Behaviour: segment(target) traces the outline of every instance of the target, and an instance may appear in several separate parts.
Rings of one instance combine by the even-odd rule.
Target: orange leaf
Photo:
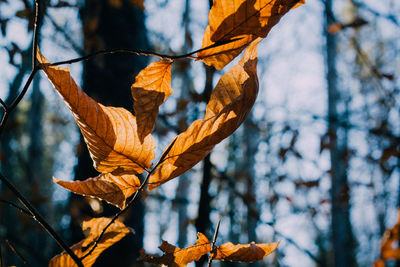
[[[262,39],[258,39],[247,49],[242,60],[227,73],[221,77],[212,94],[206,110],[206,114],[204,119],[193,122],[186,131],[178,135],[174,144],[166,157],[166,160],[160,164],[158,168],[150,178],[149,183],[149,190],[171,179],[180,175],[195,165],[205,157],[212,149],[217,144],[230,135],[238,128],[252,108],[258,92],[258,80],[256,71],[257,59],[257,44]]]
[[[261,260],[265,257],[271,253],[278,247],[279,243],[261,244],[256,244],[253,242],[249,244],[240,244],[234,245],[233,243],[229,242],[219,246],[213,251],[211,255],[212,259],[217,260],[227,261],[244,262],[253,262]]]
[[[98,176],[93,178],[89,178],[83,181],[75,180],[77,181],[60,181],[53,177],[53,181],[59,185],[75,193],[99,198],[108,202],[111,204],[123,209],[126,203],[126,199],[132,195],[140,186],[140,181],[135,175],[131,174],[113,175],[108,173],[106,174],[101,174]]]
[[[282,16],[286,14],[291,8],[295,8],[304,3],[304,0],[215,0],[209,14],[209,26],[207,27],[203,37],[203,43],[202,48],[204,48],[231,40],[235,41],[202,51],[197,54],[198,58],[208,65],[213,65],[218,71],[240,54],[242,50],[258,37],[265,38],[273,26],[277,24]]]
[[[118,173],[127,172],[142,173],[145,169],[151,166],[150,162],[154,157],[154,151],[155,144],[152,136],[148,135],[142,143],[137,134],[137,127],[136,118],[128,111],[122,108],[108,107],[98,103],[83,92],[71,77],[69,68],[64,68],[45,65],[50,62],[39,53],[38,58],[39,62],[43,64],[43,70],[56,89],[60,94],[71,111],[83,135],[95,167],[99,172],[106,173],[117,171]]]
[[[142,141],[153,129],[158,112],[159,107],[173,91],[171,87],[171,69],[172,61],[159,61],[151,64],[143,70],[137,75],[136,80],[131,89],[134,100],[134,108],[137,119],[137,123],[138,135]]]
[[[141,255],[139,259],[144,261],[150,263],[161,265],[173,266],[173,267],[177,266],[182,267],[186,266],[188,263],[199,260],[203,256],[211,251],[211,246],[206,236],[201,233],[198,233],[198,239],[196,245],[181,249],[177,248],[176,246],[172,245],[165,241],[164,240],[162,244],[159,248],[165,253],[159,257],[146,254],[144,250],[141,250]]]
[[[85,267],[89,267],[93,265],[100,254],[109,247],[116,243],[120,240],[126,235],[132,231],[121,222],[115,221],[105,232],[102,238],[96,247],[91,254],[83,259],[82,262]],[[90,251],[98,237],[106,226],[112,219],[103,217],[101,218],[95,218],[88,221],[84,221],[82,228],[84,231],[90,229],[89,234],[87,238],[72,246],[71,247],[72,251],[79,257],[86,255],[86,253]],[[57,255],[50,260],[49,267],[68,267],[77,266],[71,257],[66,253],[64,252],[58,255]]]

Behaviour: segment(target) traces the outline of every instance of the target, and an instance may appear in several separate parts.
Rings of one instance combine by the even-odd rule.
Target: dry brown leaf
[[[134,108],[137,120],[137,128],[139,137],[142,141],[148,134],[150,134],[154,126],[158,112],[159,107],[173,91],[171,87],[171,69],[172,61],[159,61],[151,64],[144,69],[137,75],[136,80],[131,89],[134,100]]]
[[[215,0],[209,14],[209,24],[204,34],[202,48],[204,48],[231,40],[238,39],[232,42],[202,51],[197,54],[198,58],[208,65],[213,65],[218,71],[240,54],[242,50],[258,37],[265,38],[273,26],[277,24],[282,16],[286,14],[290,9],[304,4],[304,0]]]
[[[177,248],[176,246],[172,245],[165,241],[164,240],[162,244],[159,248],[165,253],[159,257],[151,255],[147,255],[144,250],[141,251],[141,255],[140,260],[150,263],[175,267],[177,266],[182,267],[186,266],[188,263],[199,260],[203,256],[211,251],[211,246],[209,241],[206,236],[201,233],[198,233],[198,239],[196,245],[181,249]]]
[[[136,119],[127,109],[112,107],[107,107],[97,102],[84,93],[75,82],[71,76],[69,68],[64,68],[45,65],[50,62],[38,52],[38,61],[43,64],[43,70],[56,89],[62,97],[71,111],[83,135],[95,167],[99,172],[106,173],[117,173],[126,172],[142,173],[145,169],[151,166],[150,162],[154,157],[154,152],[155,144],[152,136],[148,134],[142,143],[137,134],[137,124]]]
[[[89,178],[83,181],[75,180],[77,181],[63,181],[53,178],[53,181],[59,185],[75,193],[87,196],[97,197],[98,198],[106,201],[113,205],[117,206],[121,209],[125,208],[126,200],[129,197],[135,192],[137,191],[140,186],[140,181],[137,176],[131,174],[113,175],[109,173],[105,174],[101,174],[98,176],[93,178]]]
[[[230,261],[241,262],[253,262],[261,260],[265,257],[271,253],[278,247],[279,243],[261,244],[256,244],[253,242],[249,244],[239,244],[235,245],[230,242],[218,246],[212,253],[210,257],[214,260]]]
[[[217,144],[230,135],[238,128],[252,108],[258,92],[258,80],[256,71],[257,59],[257,44],[262,39],[257,39],[246,51],[241,61],[228,72],[222,76],[212,93],[210,100],[207,106],[205,118],[192,123],[186,131],[178,135],[177,139],[166,157],[166,160],[161,163],[155,173],[150,177],[149,184],[149,190],[150,190],[171,179],[180,175],[195,165],[205,157],[212,149]]]
[[[91,254],[83,259],[82,262],[85,267],[89,267],[93,265],[100,254],[109,247],[116,243],[120,240],[126,235],[132,231],[121,222],[115,221],[105,232],[102,238],[96,247]],[[103,229],[104,229],[112,219],[103,217],[101,218],[95,218],[88,221],[84,221],[82,228],[85,231],[89,229],[89,234],[87,238],[72,246],[71,247],[72,251],[79,257],[84,256],[93,246],[97,238],[101,233]],[[77,266],[71,257],[66,253],[64,252],[52,258],[49,263],[49,267],[68,267]]]

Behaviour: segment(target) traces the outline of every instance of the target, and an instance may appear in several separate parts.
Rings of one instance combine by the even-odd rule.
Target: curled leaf
[[[152,136],[148,134],[142,143],[137,133],[137,125],[136,118],[128,111],[122,108],[111,107],[107,107],[97,102],[84,93],[75,82],[71,76],[68,68],[57,67],[48,65],[49,61],[39,53],[38,58],[39,62],[43,64],[43,70],[56,89],[62,97],[71,111],[83,135],[95,167],[101,173],[119,172],[117,173],[126,172],[141,173],[147,168],[151,166],[150,162],[154,157],[154,150],[155,144]]]
[[[279,243],[261,244],[256,244],[253,242],[249,244],[239,244],[235,245],[230,242],[228,242],[217,247],[211,254],[211,258],[214,260],[228,261],[243,262],[253,262],[261,260],[265,257],[270,254],[278,247]]]
[[[151,255],[146,254],[144,250],[141,250],[141,255],[139,259],[146,262],[155,264],[159,265],[163,265],[175,267],[185,267],[188,263],[199,260],[203,256],[211,251],[211,246],[209,241],[206,236],[201,233],[198,233],[198,239],[196,245],[191,246],[186,248],[180,249],[173,245],[172,245],[165,241],[158,247],[165,253],[159,257]]]
[[[136,192],[140,186],[140,181],[136,175],[130,174],[113,175],[109,173],[105,174],[101,174],[98,176],[93,178],[89,178],[83,181],[75,180],[77,181],[61,181],[54,178],[53,177],[53,181],[59,185],[75,193],[88,196],[96,197],[100,199],[104,200],[122,209],[124,208],[126,203],[126,199]]]
[[[115,221],[105,232],[102,238],[90,255],[84,258],[82,262],[85,267],[89,267],[93,265],[101,253],[109,247],[116,243],[129,233],[132,231],[121,222]],[[90,251],[98,237],[111,220],[112,219],[103,217],[101,218],[95,218],[88,221],[84,221],[82,228],[84,231],[89,229],[89,234],[86,238],[75,245],[71,246],[71,250],[80,258]],[[57,255],[51,259],[49,263],[49,267],[68,267],[77,266],[71,257],[65,252]]]
[[[140,139],[143,140],[153,129],[158,112],[159,107],[173,91],[171,87],[171,69],[172,61],[160,61],[152,63],[148,66],[137,75],[136,80],[131,89],[134,100],[134,108],[137,120],[137,128]]]
[[[209,14],[209,24],[204,34],[202,48],[204,48],[232,40],[234,41],[208,49],[199,52],[197,55],[205,64],[214,66],[218,70],[222,68],[240,54],[242,50],[258,37],[265,38],[273,26],[277,24],[282,16],[286,14],[291,8],[295,8],[304,3],[304,0],[215,0]]]
[[[167,181],[180,175],[195,165],[200,161],[211,151],[214,146],[233,133],[241,124],[251,109],[258,93],[258,80],[256,71],[257,59],[257,44],[262,39],[257,39],[246,51],[241,61],[227,73],[223,75],[213,91],[209,102],[206,109],[206,114],[204,119],[193,122],[186,131],[178,135],[173,146],[166,157],[166,160],[161,163],[155,173],[150,177],[149,184],[150,190]]]

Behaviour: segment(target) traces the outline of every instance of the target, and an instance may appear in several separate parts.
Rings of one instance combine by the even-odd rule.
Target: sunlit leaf
[[[89,267],[93,265],[101,253],[109,247],[116,243],[129,233],[132,231],[121,222],[115,221],[105,232],[102,238],[95,248],[91,254],[83,259],[82,262],[85,267]],[[87,238],[72,246],[71,247],[72,250],[79,258],[84,256],[88,252],[90,251],[98,237],[111,220],[112,219],[103,217],[101,218],[95,218],[88,221],[84,221],[82,228],[84,231],[89,230],[89,234]],[[68,267],[77,266],[71,257],[66,253],[64,252],[52,258],[49,264],[49,267]]]
[[[256,71],[257,59],[257,45],[260,40],[258,38],[246,51],[242,60],[227,73],[221,77],[212,94],[206,109],[206,114],[204,119],[193,122],[185,132],[179,134],[174,144],[168,154],[165,161],[161,163],[155,173],[150,177],[149,184],[149,190],[171,179],[180,175],[195,165],[205,157],[212,149],[217,144],[230,135],[238,128],[252,108],[258,92],[258,80]]]
[[[201,233],[198,233],[198,239],[196,245],[181,249],[177,248],[176,246],[172,245],[165,241],[164,240],[162,244],[159,248],[165,253],[159,257],[151,255],[146,254],[144,250],[141,251],[141,255],[140,260],[150,263],[175,267],[176,266],[183,267],[187,265],[188,263],[199,260],[203,256],[211,251],[211,246],[206,236]]]
[[[230,242],[218,246],[212,253],[210,257],[214,260],[230,261],[241,262],[253,262],[261,260],[265,257],[270,254],[278,247],[279,243],[260,244],[256,244],[253,242],[249,244],[239,244],[235,245]]]
[[[75,180],[77,181],[61,181],[53,178],[54,182],[67,189],[75,193],[87,196],[97,197],[98,198],[106,201],[122,209],[125,207],[126,199],[132,195],[140,186],[140,181],[135,175],[131,174],[113,175],[109,173],[105,174],[101,174],[98,176],[93,178],[89,178],[83,181]]]
[[[282,16],[286,14],[291,8],[295,8],[304,3],[304,0],[215,0],[209,14],[209,24],[204,34],[202,48],[208,47],[217,44],[236,39],[235,41],[226,44],[202,51],[197,54],[198,58],[208,65],[212,65],[217,69],[221,69],[227,64],[240,54],[242,50],[254,40],[259,37],[265,38],[273,26],[277,24]]]
[[[151,64],[143,70],[137,75],[136,80],[131,89],[134,100],[134,108],[137,120],[138,135],[142,141],[152,130],[154,126],[158,112],[159,107],[173,91],[171,87],[171,69],[172,61],[159,61]]]
[[[64,100],[71,111],[83,135],[95,167],[99,172],[106,173],[113,172],[118,173],[125,172],[142,173],[145,169],[151,166],[150,162],[154,157],[154,141],[151,135],[146,136],[142,143],[137,134],[137,127],[136,118],[128,111],[122,108],[111,107],[107,107],[97,102],[84,93],[75,82],[71,76],[68,68],[55,67],[44,64],[43,69],[47,76]],[[50,63],[40,53],[38,56],[40,63]]]

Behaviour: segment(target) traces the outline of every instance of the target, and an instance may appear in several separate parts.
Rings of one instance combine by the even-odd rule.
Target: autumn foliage
[[[257,73],[257,45],[289,10],[305,3],[297,0],[215,0],[209,14],[209,24],[204,33],[202,49],[197,54],[197,59],[220,70],[245,50],[240,61],[221,77],[214,89],[207,105],[204,118],[193,122],[188,128],[174,139],[154,166],[152,162],[155,158],[155,143],[151,133],[156,122],[159,107],[173,92],[171,85],[171,68],[174,62],[170,60],[163,60],[152,63],[140,72],[131,88],[133,104],[135,115],[123,108],[105,106],[86,95],[73,79],[68,68],[54,66],[38,51],[37,58],[41,67],[72,113],[87,145],[94,166],[99,173],[97,177],[81,177],[88,179],[81,181],[66,182],[54,178],[54,182],[68,190],[78,194],[99,198],[123,210],[127,207],[127,202],[132,195],[139,192],[147,186],[151,190],[189,170],[203,159],[216,145],[229,136],[240,126],[250,111],[256,99],[259,88]],[[210,260],[219,260],[249,262],[261,260],[277,248],[278,243],[266,244],[241,244],[235,245],[229,242],[216,247],[203,234],[199,233],[197,244],[181,249],[164,241],[159,248],[164,254],[160,256],[149,255],[142,250],[140,259],[150,263],[171,266],[184,266],[210,252]],[[89,234],[85,239],[70,248],[81,259],[84,266],[91,266],[103,250],[117,242],[126,235],[133,232],[117,220],[106,218],[95,218],[83,223],[83,229],[90,229]],[[51,259],[50,266],[75,266],[75,262],[65,252]],[[142,182],[137,176],[144,172],[148,177]]]

